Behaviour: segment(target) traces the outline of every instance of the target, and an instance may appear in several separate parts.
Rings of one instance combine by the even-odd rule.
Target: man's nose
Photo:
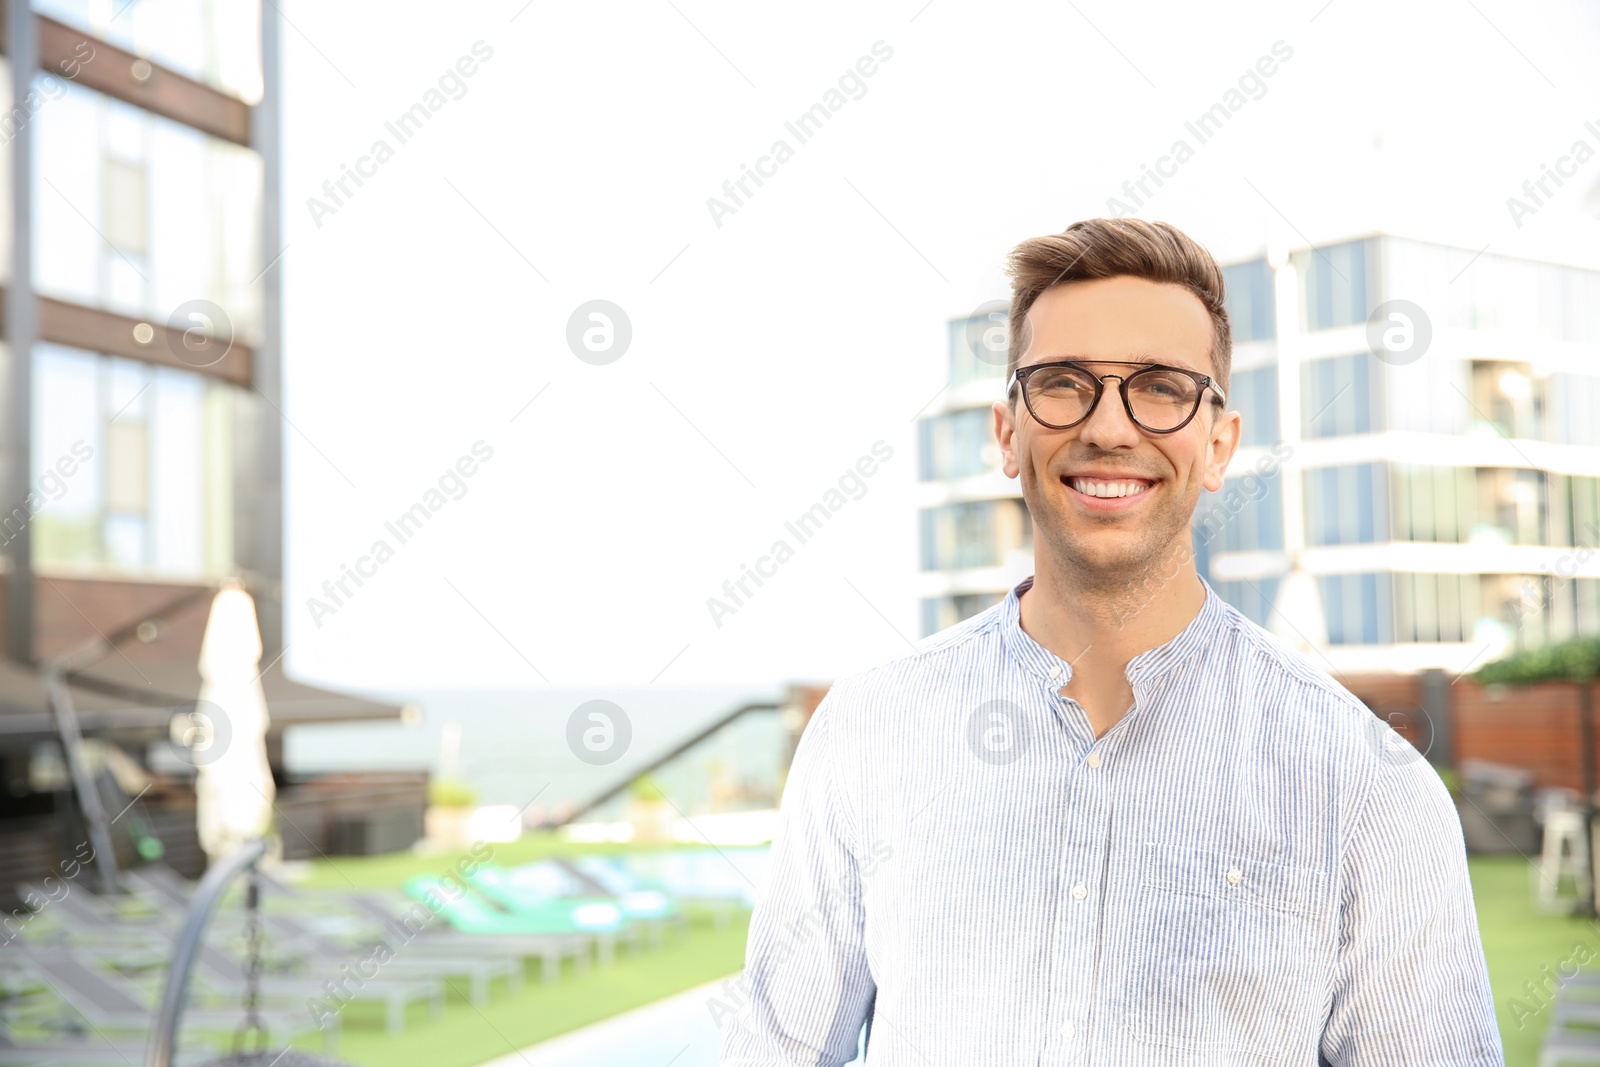
[[[1108,450],[1120,447],[1128,448],[1136,446],[1142,438],[1139,429],[1131,420],[1125,408],[1119,389],[1110,383],[1114,378],[1120,386],[1121,378],[1115,375],[1107,375],[1104,379],[1101,397],[1080,430],[1080,440]]]

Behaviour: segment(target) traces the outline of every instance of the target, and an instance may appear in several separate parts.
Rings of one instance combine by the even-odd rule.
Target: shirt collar
[[[1129,661],[1126,672],[1130,684],[1151,680],[1170,672],[1203,650],[1220,628],[1227,610],[1223,601],[1202,577],[1197,576],[1205,590],[1206,595],[1200,610],[1178,635],[1161,645],[1138,654]],[[1024,670],[1060,685],[1066,685],[1072,674],[1071,665],[1042,646],[1020,627],[1020,597],[1033,586],[1034,577],[1030,575],[1010,590],[1002,602],[1000,620],[1002,637],[1008,652]]]

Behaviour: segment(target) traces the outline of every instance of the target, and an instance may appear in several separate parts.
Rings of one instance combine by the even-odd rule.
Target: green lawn
[[[1548,1025],[1548,1011],[1523,988],[1524,982],[1533,981],[1537,990],[1545,966],[1554,971],[1581,945],[1600,958],[1600,925],[1592,926],[1585,920],[1538,913],[1532,905],[1531,863],[1521,857],[1475,856],[1469,860],[1479,924],[1508,1067],[1532,1067],[1537,1064],[1539,1046]]]

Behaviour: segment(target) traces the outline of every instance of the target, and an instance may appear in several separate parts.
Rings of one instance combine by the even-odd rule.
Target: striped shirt
[[[723,1030],[722,1067],[840,1065],[852,1059],[869,1016],[869,1067],[1058,1065],[1240,1067],[1503,1067],[1458,817],[1439,774],[1367,707],[1207,589],[1203,607],[1180,634],[1128,663],[1134,706],[1098,740],[1081,706],[1060,692],[1072,668],[1020,629],[1019,605],[1028,577],[994,607],[921,642],[913,653],[834,683],[804,732],[787,779],[770,869],[751,922],[745,972],[713,1010]]]

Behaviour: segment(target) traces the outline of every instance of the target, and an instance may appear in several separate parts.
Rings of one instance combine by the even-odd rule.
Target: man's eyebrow
[[[1137,363],[1166,366],[1185,370],[1204,375],[1208,372],[1187,365],[1183,360],[1167,357],[1161,357],[1148,354],[1140,354],[1135,358],[1124,360],[1110,360],[1073,354],[1059,354],[1020,364],[1018,369],[1025,369],[1030,366],[1065,361],[1070,361],[1089,364],[1094,363],[1132,364]]]

